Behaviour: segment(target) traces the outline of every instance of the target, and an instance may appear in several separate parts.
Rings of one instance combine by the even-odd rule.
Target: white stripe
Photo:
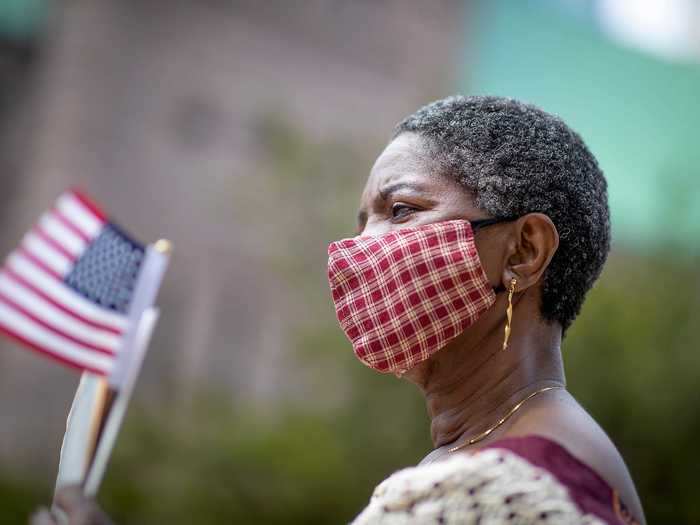
[[[64,255],[55,249],[49,244],[34,233],[30,232],[24,236],[22,246],[35,256],[47,266],[62,276],[67,275],[72,267],[73,263]]]
[[[0,274],[0,291],[8,297],[33,315],[49,324],[58,328],[67,334],[88,343],[116,352],[120,342],[120,337],[88,325],[69,315],[35,294],[6,275]]]
[[[15,252],[8,258],[7,266],[34,286],[41,290],[54,300],[69,309],[93,321],[107,325],[123,331],[127,326],[127,320],[126,316],[99,307],[44,272],[25,257]]]
[[[65,247],[66,250],[77,258],[82,254],[86,247],[87,243],[57,219],[50,213],[46,213],[40,218],[39,225],[43,231],[60,245]]]
[[[65,217],[91,238],[96,237],[103,225],[103,221],[96,216],[79,201],[75,196],[70,193],[65,193],[58,198],[57,203],[57,207]]]
[[[82,365],[99,370],[106,374],[110,372],[113,365],[114,358],[80,346],[46,329],[5,304],[0,302],[0,324],[38,346],[59,356]]]

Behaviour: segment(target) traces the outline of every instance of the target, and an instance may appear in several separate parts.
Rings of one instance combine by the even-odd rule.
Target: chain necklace
[[[558,385],[556,386],[550,386],[542,388],[533,392],[523,399],[510,409],[510,411],[493,426],[476,436],[461,444],[449,449],[447,453],[452,453],[482,440],[485,438],[509,419],[514,413],[518,411],[525,402],[539,394],[553,389],[564,388],[563,386]]]

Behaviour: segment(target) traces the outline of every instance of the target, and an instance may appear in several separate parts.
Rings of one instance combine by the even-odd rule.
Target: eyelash
[[[391,208],[391,214],[392,220],[398,220],[402,219],[406,217],[417,210],[417,208],[401,203],[394,203]],[[408,210],[408,213],[400,214],[402,215],[397,215],[397,209],[403,209]]]

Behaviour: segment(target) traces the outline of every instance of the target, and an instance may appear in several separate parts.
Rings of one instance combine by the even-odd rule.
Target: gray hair
[[[559,321],[565,332],[579,312],[586,294],[600,274],[610,249],[610,224],[606,180],[594,157],[578,134],[569,128],[561,119],[533,106],[509,98],[476,96],[454,96],[428,104],[399,123],[394,131],[394,138],[404,132],[415,132],[424,139],[431,159],[437,162],[440,173],[452,177],[474,195],[476,206],[496,217],[512,217],[534,212],[546,214],[554,222],[560,237],[560,245],[544,274],[540,312],[546,321]]]

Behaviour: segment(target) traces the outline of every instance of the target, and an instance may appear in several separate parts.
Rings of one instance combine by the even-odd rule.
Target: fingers
[[[84,495],[81,487],[76,485],[59,488],[56,492],[54,503],[59,509],[65,513],[68,518],[68,525],[112,525],[111,520],[105,515],[94,501]],[[48,523],[54,525],[53,521]],[[37,525],[44,525],[43,522]]]
[[[90,502],[90,500],[84,496],[82,488],[80,485],[71,485],[59,488],[57,488],[54,499],[54,504],[58,506],[68,514],[70,514],[75,511],[83,505]]]
[[[50,513],[46,508],[42,507],[35,512],[30,518],[29,525],[57,525],[53,519]]]

